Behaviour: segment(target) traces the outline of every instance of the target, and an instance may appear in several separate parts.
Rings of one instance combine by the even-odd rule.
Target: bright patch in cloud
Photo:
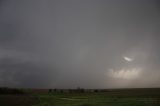
[[[129,62],[133,61],[133,59],[125,56],[123,57],[124,59],[125,60]]]

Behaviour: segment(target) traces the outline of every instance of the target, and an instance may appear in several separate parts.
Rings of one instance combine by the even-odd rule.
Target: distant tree
[[[81,88],[80,91],[82,93],[86,92],[85,91],[85,89]]]
[[[78,86],[76,91],[82,93],[86,92],[85,91],[85,89],[79,87]]]
[[[48,89],[50,90],[47,92],[51,93],[52,91],[52,89]]]
[[[57,92],[57,89],[55,87],[54,92]]]

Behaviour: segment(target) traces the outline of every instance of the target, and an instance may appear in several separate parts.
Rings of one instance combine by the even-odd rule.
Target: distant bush
[[[60,93],[64,93],[64,91],[62,90],[60,90]]]
[[[14,88],[10,88],[2,87],[4,88],[0,88],[0,94],[24,94],[25,92],[23,90]]]
[[[93,106],[93,104],[86,103],[81,105],[79,106]]]
[[[99,92],[99,90],[95,89],[94,92]]]

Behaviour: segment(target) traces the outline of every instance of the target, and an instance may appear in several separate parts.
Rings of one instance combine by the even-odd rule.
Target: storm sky
[[[0,86],[4,87],[45,88],[75,88],[79,87],[86,88],[115,88],[160,87],[160,10],[160,2],[157,0],[0,0]]]

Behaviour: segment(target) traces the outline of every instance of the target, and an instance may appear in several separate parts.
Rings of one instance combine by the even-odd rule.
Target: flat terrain
[[[14,94],[10,95],[11,94],[4,95],[0,95],[0,106],[160,106],[160,89],[109,89],[109,90],[89,92],[90,91],[80,92],[75,91],[73,92],[66,92],[61,90],[61,92],[56,91],[48,92],[48,90],[44,91],[38,91],[38,89],[36,93],[36,90],[27,94],[18,95]]]

